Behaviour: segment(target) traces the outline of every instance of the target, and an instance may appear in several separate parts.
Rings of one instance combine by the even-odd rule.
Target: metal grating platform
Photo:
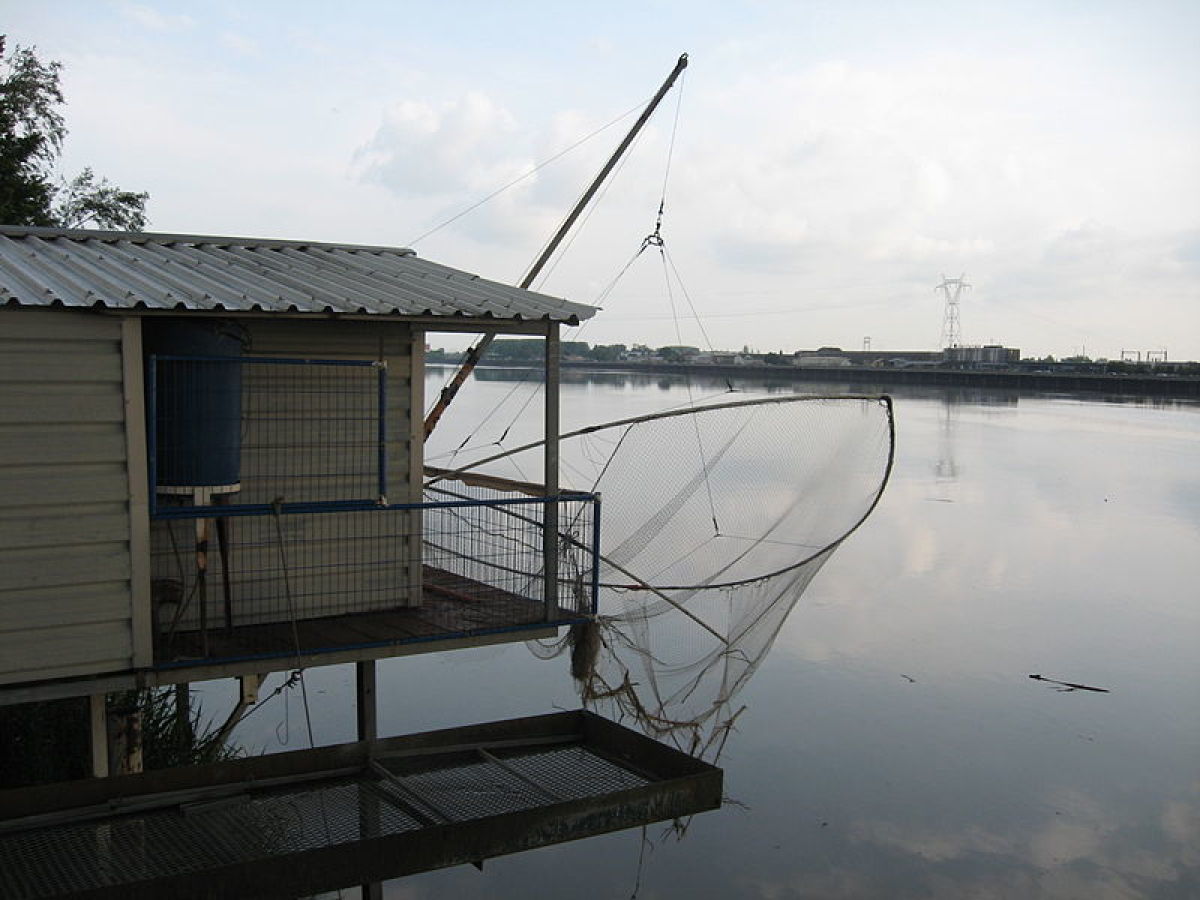
[[[272,791],[258,796],[214,801],[207,807],[180,807],[75,824],[55,826],[0,837],[0,897],[49,897],[70,896],[96,889],[201,872],[219,867],[364,839],[368,821],[374,834],[395,834],[422,827],[422,823],[402,809],[382,800],[369,784],[348,780],[314,788]]]
[[[720,804],[720,771],[587,713],[566,713],[395,739],[280,755],[277,766],[269,756],[201,768],[81,782],[80,806],[38,788],[0,793],[0,809],[25,813],[0,822],[0,896],[7,898],[181,896],[288,896],[468,861],[696,812]]]

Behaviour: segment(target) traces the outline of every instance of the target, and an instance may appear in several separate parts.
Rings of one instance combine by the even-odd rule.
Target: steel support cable
[[[681,74],[675,112],[669,144],[660,201],[660,214],[665,203],[674,150],[679,122],[684,90],[686,86],[686,70]]]
[[[627,154],[622,157],[590,206],[569,238],[559,249],[552,260],[539,275],[533,287],[540,288],[555,270],[584,230],[631,156]],[[680,114],[683,84],[681,80],[668,150],[655,231],[656,236],[660,230]],[[645,249],[653,243],[648,237],[639,249],[593,303],[597,306],[604,301],[619,281]],[[540,390],[540,384],[518,411],[495,444],[501,446],[505,436]],[[580,324],[572,336],[578,340],[592,320],[587,320]],[[521,386],[533,374],[531,369],[513,388],[510,394]],[[467,440],[469,440],[498,409],[498,407],[484,419]],[[640,132],[629,145],[631,150],[642,136]],[[539,256],[550,245],[548,241],[539,252]],[[686,69],[680,77],[686,79]],[[507,394],[501,405],[509,399]]]
[[[683,346],[682,336],[670,279],[670,272],[664,243],[659,231],[662,209],[660,204],[659,220],[654,233],[645,240],[658,247],[663,270],[665,287],[671,310],[678,345]],[[720,530],[709,477],[709,470],[698,422],[693,417],[693,423],[709,506],[711,518],[715,534],[719,534]],[[695,408],[690,372],[685,372],[685,383],[690,407]]]
[[[590,205],[584,212],[578,227],[558,250],[553,259],[539,275],[534,286],[540,289],[565,256],[567,252],[582,233],[590,219],[597,211],[601,203],[627,163],[630,157],[626,154],[617,164],[614,168],[611,176],[600,189],[595,198],[595,202]],[[640,138],[639,134],[630,145],[631,150]],[[584,329],[590,320],[585,320],[579,327]],[[548,243],[543,248],[543,252]]]
[[[535,370],[529,368],[522,377],[515,382],[505,394],[467,435],[449,456],[453,459],[479,432],[493,417],[499,413],[517,391],[524,386]],[[504,429],[500,438],[481,446],[503,446],[503,440],[524,411],[540,391],[541,387],[539,384],[519,408],[516,414]]]
[[[536,368],[529,368],[501,400],[463,441],[450,456],[453,458],[508,401],[511,396],[525,385],[535,372]],[[583,230],[592,215],[598,207],[598,202],[586,212],[579,227],[542,275],[538,283],[539,287],[554,270]],[[503,446],[504,439],[526,409],[542,390],[542,386],[539,382],[505,428],[498,440],[480,446]],[[645,243],[630,259],[594,302],[594,306],[601,304],[646,247]],[[592,320],[584,320],[571,336],[578,340]],[[602,189],[598,200],[603,198],[612,182],[610,181]],[[614,171],[614,179],[627,159],[626,156]]]
[[[685,52],[678,59],[672,71],[646,106],[638,119],[561,224],[521,282],[521,287],[528,287],[548,261],[554,250],[566,235],[580,215],[625,155],[676,80],[688,65],[688,57]]]
[[[676,267],[669,259],[661,232],[667,193],[682,103],[683,86],[681,82],[672,127],[654,231],[644,239],[635,259],[649,246],[658,248],[663,268],[664,281],[678,345],[684,345],[671,284],[671,271],[675,274],[690,309],[710,352],[714,351],[712,343],[697,314]],[[703,442],[697,422],[693,421],[713,527],[716,535],[721,534],[713,496]],[[684,373],[689,407],[695,408],[695,399],[693,394],[690,373]]]
[[[703,321],[698,312],[672,258],[663,244],[661,251],[667,264],[673,273],[683,296],[687,303],[692,316],[711,352],[715,349],[704,326]]]
[[[657,222],[655,231],[656,235],[661,224],[673,158],[673,154],[677,135],[684,89],[686,85],[686,68],[680,73],[679,88],[668,148],[661,191]],[[597,201],[591,208],[585,216],[584,221],[558,256],[550,270],[551,272],[582,231],[584,226],[590,217],[600,205]],[[615,182],[616,176],[630,157],[625,155],[614,171],[613,178],[608,181],[597,199],[603,199],[610,185]],[[601,300],[611,291],[611,286],[602,293]],[[634,257],[634,260],[647,245],[644,241],[642,248]],[[540,279],[539,284],[544,284],[547,273]],[[586,327],[587,321],[580,326],[580,328]],[[640,133],[634,142],[641,137]],[[632,264],[632,259],[627,266]],[[621,274],[625,274],[623,269]]]
[[[407,243],[410,247],[439,231],[493,199],[536,173],[628,117],[638,110],[644,107],[647,101],[642,101],[619,116],[550,157],[453,216],[440,224]]]
[[[457,454],[501,408],[515,392],[525,385],[537,369],[530,368],[525,373],[493,409],[467,437],[451,457]],[[541,277],[539,285],[549,276],[575,240],[582,232],[591,216],[598,207],[598,203],[589,208],[578,228]],[[542,386],[539,382],[509,422],[498,439],[480,446],[503,446],[503,441],[513,426],[532,402],[542,390]],[[596,299],[593,305],[598,305],[603,302],[622,277],[646,248],[647,244],[643,244]],[[586,320],[577,327],[572,336],[577,340],[581,337],[584,331],[593,320]],[[612,182],[610,180],[602,190],[597,200],[602,199]],[[614,170],[614,180],[627,158]]]
[[[689,62],[686,52],[679,57],[673,70],[646,106],[637,120],[545,246],[518,285],[521,289],[529,288],[584,210],[637,137],[664,97]],[[494,332],[488,332],[468,353],[467,361],[445,390],[434,409],[426,418],[424,425],[425,439],[429,438],[442,414],[494,338]]]
[[[163,640],[163,653],[169,653],[177,627],[199,590],[199,580],[194,581],[190,589],[184,594],[184,588],[187,583],[185,568],[182,561],[182,557],[175,534],[172,521],[168,519],[166,523],[169,537],[178,572],[181,597]]]
[[[450,457],[455,456],[503,406],[515,392],[525,385],[535,372],[536,368],[529,368],[494,408],[464,440]],[[540,393],[543,386],[538,382],[525,401],[505,427],[499,438],[495,441],[476,446],[503,446],[503,441],[531,403]],[[593,305],[599,305],[607,296],[645,248],[644,243],[601,293]],[[579,228],[542,278],[548,277],[575,239],[581,233],[592,213],[596,209],[594,205],[585,216]],[[571,337],[578,340],[592,320],[586,320],[578,326]]]
[[[281,521],[281,511],[284,497],[276,497],[272,503],[272,511],[275,527],[278,552],[291,625],[298,679],[300,685],[307,734],[311,748],[316,749],[311,714],[303,668],[301,664],[301,647],[298,628],[298,616],[290,584],[290,579]],[[330,825],[323,792],[318,792],[319,805],[326,841],[332,844],[332,831]],[[341,892],[339,888],[336,895],[341,898]]]
[[[274,520],[278,551],[293,640],[296,668],[299,675],[310,747],[315,748],[309,707],[305,683],[303,678],[302,651],[298,628],[298,616],[290,584],[290,577],[281,521],[282,497],[277,497],[272,503],[272,515]]]

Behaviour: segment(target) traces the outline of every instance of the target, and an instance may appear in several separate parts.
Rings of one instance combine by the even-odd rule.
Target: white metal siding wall
[[[120,319],[86,312],[0,308],[0,684],[126,670],[132,666],[130,527]]]
[[[388,499],[392,502],[420,502],[419,451],[415,462],[411,452],[413,428],[413,337],[411,329],[399,324],[268,319],[245,322],[252,338],[248,355],[332,359],[387,360]],[[298,618],[323,617],[340,613],[338,591],[347,587],[345,576],[337,574],[338,563],[371,556],[376,539],[364,536],[349,547],[347,541],[322,538],[331,522],[322,515],[284,516],[281,525],[286,539],[309,541],[303,567],[309,573],[293,572],[290,580]],[[419,540],[405,541],[405,550],[387,571],[357,577],[353,585],[371,593],[373,599],[356,601],[356,612],[420,604]],[[261,582],[243,579],[238,583],[232,605],[234,626],[287,620],[279,605],[277,578]],[[231,567],[237,583],[239,568],[244,572],[272,569],[278,562],[277,548],[270,543],[249,548],[238,538],[253,526],[237,518],[230,520],[233,547]],[[220,560],[217,553],[209,552],[209,623],[220,623]],[[390,522],[412,534],[419,534],[420,515],[406,512],[368,512],[353,514],[359,517],[387,516]],[[177,626],[184,630],[199,627],[198,611],[188,608]],[[269,498],[253,496],[253,486],[243,482],[245,502],[266,502]],[[261,369],[248,365],[242,375],[250,381],[262,375]],[[255,436],[251,432],[243,435],[247,446],[256,444]],[[297,433],[295,446],[302,448],[306,435]],[[161,532],[166,526],[160,522],[153,527]],[[287,495],[286,486],[273,486]],[[239,502],[239,495],[232,495],[231,502]],[[328,574],[317,574],[329,565]]]

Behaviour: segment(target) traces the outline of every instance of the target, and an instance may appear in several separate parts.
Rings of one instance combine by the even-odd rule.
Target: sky
[[[990,2],[638,2],[584,3],[22,2],[0,1],[0,28],[16,43],[62,62],[68,136],[62,166],[68,176],[87,165],[123,188],[150,192],[148,230],[405,246],[432,260],[505,282],[516,283],[684,51],[691,63],[537,288],[604,310],[565,340],[783,351],[822,346],[916,350],[940,347],[944,312],[943,277],[966,277],[959,313],[962,343],[1016,345],[1024,355],[1119,357],[1123,351],[1166,351],[1170,359],[1200,359],[1200,7],[1194,0]],[[664,250],[634,255],[654,227],[661,199]],[[444,228],[427,233],[551,158],[548,164]],[[462,344],[433,335],[433,346]]]

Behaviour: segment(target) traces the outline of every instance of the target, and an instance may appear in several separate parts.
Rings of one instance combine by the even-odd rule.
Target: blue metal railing
[[[521,497],[443,500],[353,509],[274,507],[264,511],[243,507],[180,508],[152,522],[152,573],[156,596],[166,593],[167,605],[155,615],[158,665],[175,666],[444,640],[564,625],[585,620],[595,614],[599,582],[599,497],[591,494],[568,494],[549,498]],[[542,511],[550,502],[560,507],[559,599],[553,611],[546,613],[541,533]],[[198,536],[210,521],[225,520],[220,554],[209,540],[192,555],[191,528],[178,530],[180,522],[196,522]],[[347,641],[336,621],[350,622],[359,639]]]
[[[539,497],[540,487],[487,478],[467,484],[448,474],[418,502],[391,502],[387,496],[388,438],[386,370],[373,361],[158,354],[147,357],[152,596],[157,665],[176,666],[488,634],[576,622],[595,614],[599,584],[599,497],[581,492]],[[548,584],[542,538],[550,504],[558,508],[559,575]],[[213,465],[203,456],[226,454]],[[353,629],[335,623],[354,618]],[[350,631],[366,640],[346,640]]]

